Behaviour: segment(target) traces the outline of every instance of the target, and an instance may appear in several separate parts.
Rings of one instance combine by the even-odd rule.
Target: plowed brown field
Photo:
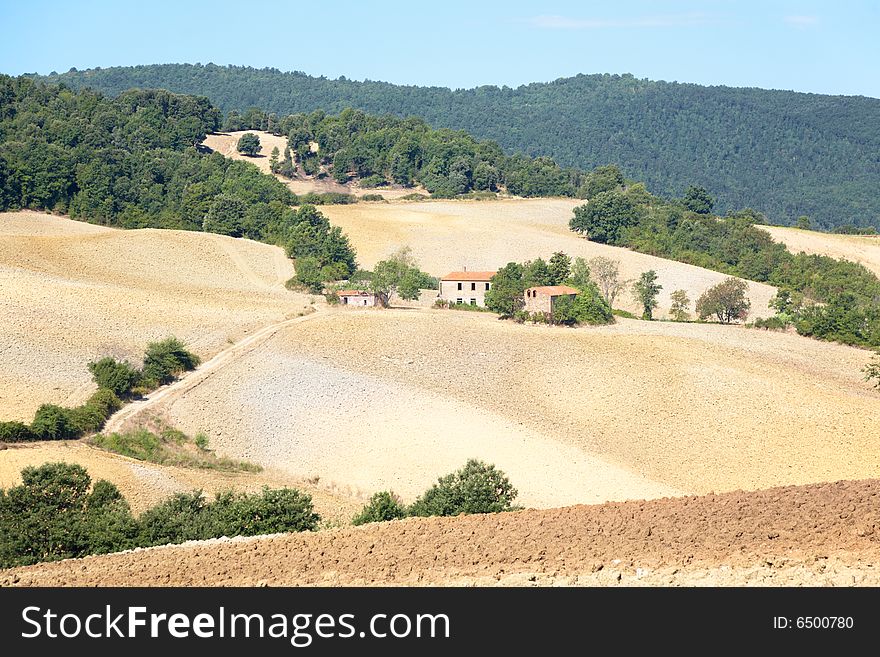
[[[880,480],[778,488],[756,492],[631,502],[440,519],[413,519],[317,533],[187,544],[34,566],[0,572],[0,583],[7,585],[126,586],[381,585],[793,585],[880,585]]]

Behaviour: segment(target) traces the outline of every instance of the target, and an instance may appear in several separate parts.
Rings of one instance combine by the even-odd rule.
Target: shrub
[[[174,380],[176,376],[185,371],[191,370],[198,366],[200,362],[199,357],[188,351],[183,343],[174,337],[170,337],[162,341],[149,343],[145,353],[143,369],[143,378],[158,385],[167,384]]]
[[[880,350],[874,356],[873,360],[866,365],[862,370],[865,375],[864,380],[868,382],[874,381],[874,387],[880,390]]]
[[[409,514],[413,516],[452,516],[460,514],[489,513],[513,510],[512,502],[517,497],[517,492],[503,472],[478,460],[470,459],[462,469],[442,477],[409,508]]]
[[[137,541],[140,546],[160,545],[209,538],[206,531],[204,510],[206,502],[201,490],[185,493],[178,493],[158,505],[147,510],[140,517]]]
[[[88,368],[99,388],[109,389],[119,397],[127,396],[140,379],[140,372],[127,361],[118,361],[111,357],[105,357],[88,364]]]
[[[206,509],[208,517],[206,524],[207,538],[226,536],[250,536],[264,534],[309,531],[316,531],[320,516],[314,512],[311,497],[294,489],[270,489],[265,486],[259,494],[237,494],[230,492],[221,493]]]
[[[13,421],[0,422],[0,442],[12,443],[21,442],[28,442],[38,440],[38,436],[33,432],[29,426],[21,422]]]
[[[360,186],[364,188],[373,188],[387,185],[388,184],[385,178],[378,174],[373,174],[360,179]]]
[[[78,423],[79,418],[75,418],[73,410],[50,404],[43,404],[37,410],[31,428],[38,440],[61,440],[78,438],[80,434]]]
[[[371,193],[361,195],[360,199],[361,201],[376,202],[385,202],[385,198],[381,194]]]
[[[406,516],[406,508],[402,505],[398,496],[389,491],[382,491],[374,494],[360,512],[352,520],[352,525],[360,525],[373,522],[379,522],[402,518]]]
[[[419,193],[411,193],[406,195],[402,196],[400,200],[409,201],[420,201],[427,200],[429,197],[426,195]]]
[[[782,315],[776,315],[765,319],[763,318],[757,318],[752,325],[754,328],[768,330],[783,330],[791,325],[791,320],[789,317]]]
[[[106,389],[98,389],[84,405],[68,410],[69,415],[73,422],[79,435],[100,430],[106,421],[113,413],[121,408],[122,403],[112,390]]]

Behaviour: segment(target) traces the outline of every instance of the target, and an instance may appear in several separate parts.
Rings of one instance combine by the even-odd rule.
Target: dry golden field
[[[810,254],[826,255],[835,258],[842,258],[862,264],[880,277],[880,236],[866,236],[840,235],[816,232],[787,227],[761,226],[763,230],[767,231],[775,240],[784,244],[794,253],[803,252]]]
[[[547,259],[556,251],[586,258],[601,256],[620,261],[621,278],[634,281],[642,272],[652,269],[657,271],[662,289],[659,299],[658,317],[669,310],[671,292],[681,288],[687,291],[693,312],[695,302],[704,291],[725,278],[723,274],[693,266],[587,240],[570,231],[568,225],[573,209],[583,201],[568,199],[505,199],[489,201],[436,201],[324,206],[320,210],[346,231],[357,251],[359,262],[368,268],[404,245],[409,245],[424,270],[438,277],[465,267],[474,271],[496,270],[511,261],[519,262],[539,257]],[[767,306],[776,289],[764,284],[749,282],[749,297],[752,303],[752,317],[772,315]],[[641,311],[628,290],[621,294],[615,306],[634,312]]]

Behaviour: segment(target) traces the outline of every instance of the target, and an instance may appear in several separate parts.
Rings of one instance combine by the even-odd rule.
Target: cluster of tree
[[[433,127],[466,130],[477,137],[496,141],[508,152],[550,156],[563,165],[589,169],[607,162],[618,163],[629,176],[643,181],[665,196],[680,196],[687,180],[712,189],[722,213],[745,206],[760,207],[777,223],[793,223],[798,216],[808,215],[823,229],[842,224],[869,226],[880,216],[880,198],[874,193],[880,182],[880,166],[873,155],[880,150],[880,105],[878,99],[649,81],[628,75],[583,75],[513,88],[490,86],[456,90],[309,76],[305,73],[232,66],[179,64],[96,69],[48,76],[76,87],[90,86],[115,95],[131,88],[162,88],[208,96],[225,111],[238,110],[238,129],[272,129],[285,115],[323,110],[336,113],[350,106],[375,114],[424,117]],[[256,105],[271,113],[247,110]]]
[[[188,351],[183,343],[172,336],[162,341],[150,343],[146,349],[142,369],[137,369],[128,362],[105,357],[88,365],[98,389],[83,405],[71,408],[46,403],[39,407],[30,425],[15,421],[0,422],[0,442],[27,442],[41,440],[58,440],[75,439],[87,434],[99,431],[110,416],[122,406],[123,400],[149,391],[172,381],[181,373],[195,368],[200,362],[198,356]]]
[[[201,491],[178,494],[135,517],[115,484],[101,480],[92,485],[91,478],[82,466],[63,463],[48,463],[39,467],[27,467],[22,472],[22,484],[0,491],[0,569],[9,567],[193,540],[315,530],[320,518],[314,511],[310,497],[293,489],[264,489],[258,494],[221,493],[212,501],[206,500]]]
[[[390,491],[382,491],[375,494],[351,522],[355,525],[387,521],[408,517],[455,516],[462,514],[476,514],[505,512],[518,509],[512,504],[518,494],[505,474],[494,466],[475,459],[469,459],[463,468],[442,477],[409,506],[403,504],[398,496]]]
[[[100,223],[128,228],[156,227],[207,231],[276,243],[292,229],[297,217],[288,207],[305,202],[334,202],[332,197],[297,198],[286,186],[249,163],[230,160],[217,153],[204,154],[197,146],[207,132],[220,128],[220,113],[204,98],[180,96],[164,91],[129,91],[112,100],[87,89],[76,93],[59,86],[47,86],[25,78],[0,77],[0,210],[26,208],[52,210]],[[330,236],[331,228],[325,220],[312,228],[325,234],[321,238],[338,246],[345,239],[338,232]],[[349,265],[355,256],[349,248],[335,249],[340,259],[322,263]]]
[[[569,225],[573,230],[594,240],[692,264],[743,278],[771,284],[802,300],[802,304],[788,305],[785,309],[800,334],[865,346],[880,346],[880,280],[862,265],[841,259],[803,253],[793,254],[757,226],[763,219],[761,214],[749,209],[719,217],[711,214],[715,202],[702,187],[690,187],[682,199],[664,200],[650,194],[640,185],[600,192],[589,203],[575,209]]]
[[[491,280],[491,287],[485,298],[487,308],[506,318],[513,318],[519,321],[549,321],[556,324],[574,325],[579,324],[604,324],[613,321],[610,303],[591,278],[590,265],[582,258],[578,257],[573,261],[564,252],[555,252],[548,262],[540,258],[523,263],[510,262],[499,270]],[[564,284],[576,288],[581,292],[572,300],[559,298],[551,317],[530,315],[523,310],[525,300],[524,293],[527,288],[538,286],[550,286]]]
[[[288,138],[283,159],[277,150],[273,151],[270,162],[273,172],[294,178],[300,167],[306,175],[323,175],[327,171],[341,184],[357,177],[362,187],[379,187],[392,183],[408,186],[421,184],[435,197],[448,197],[504,189],[512,194],[523,196],[576,196],[587,199],[594,194],[623,184],[623,177],[618,167],[604,166],[589,174],[576,169],[562,169],[552,159],[545,157],[507,156],[496,142],[476,140],[465,132],[446,129],[433,130],[423,119],[412,117],[403,119],[391,115],[375,116],[349,108],[336,115],[327,115],[322,110],[286,116],[279,120],[253,109],[243,117],[231,113],[224,128],[229,129],[269,129]],[[246,132],[241,138],[249,152],[259,148],[256,136]]]

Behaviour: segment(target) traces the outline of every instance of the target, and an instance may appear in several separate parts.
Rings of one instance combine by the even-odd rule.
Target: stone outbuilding
[[[554,305],[559,298],[566,297],[573,299],[579,294],[579,290],[570,286],[562,285],[557,285],[553,286],[539,286],[526,289],[524,295],[524,311],[531,313],[543,313],[552,314]]]
[[[454,304],[467,304],[485,307],[485,295],[491,288],[491,278],[497,273],[493,271],[478,271],[470,272],[465,270],[450,273],[440,279],[439,298]]]
[[[371,307],[377,305],[377,299],[376,295],[368,291],[360,290],[341,290],[337,292],[341,305],[361,307]]]

